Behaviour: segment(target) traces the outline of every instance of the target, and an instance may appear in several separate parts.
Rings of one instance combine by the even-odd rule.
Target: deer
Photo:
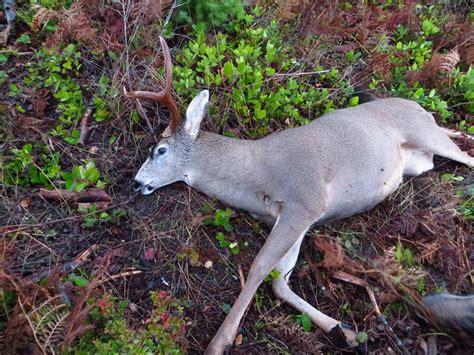
[[[165,84],[162,92],[140,91],[128,91],[124,86],[124,95],[128,98],[156,101],[169,109],[171,120],[158,143],[151,148],[149,155],[134,178],[134,189],[143,195],[149,195],[161,187],[177,182],[184,182],[193,188],[230,206],[246,211],[253,217],[271,226],[271,232],[252,263],[244,286],[207,349],[205,354],[222,354],[233,343],[242,319],[260,284],[272,270],[278,271],[280,276],[271,282],[274,295],[302,313],[306,313],[314,324],[326,333],[339,329],[349,346],[357,346],[355,332],[341,322],[322,313],[291,290],[289,286],[289,279],[297,260],[304,236],[313,227],[367,211],[385,199],[399,187],[404,176],[417,176],[433,168],[433,156],[438,155],[474,168],[474,159],[460,149],[451,139],[460,133],[437,126],[433,116],[414,101],[398,98],[379,99],[348,108],[340,109],[327,113],[304,126],[282,130],[257,140],[238,139],[200,130],[200,125],[207,111],[210,95],[208,90],[203,90],[190,102],[182,122],[179,109],[171,94],[172,80],[172,65],[170,52],[166,41],[160,37],[165,69]],[[474,303],[472,296],[467,302]]]

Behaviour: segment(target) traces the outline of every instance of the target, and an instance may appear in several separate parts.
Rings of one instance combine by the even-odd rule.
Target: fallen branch
[[[48,190],[41,187],[38,193],[39,196],[46,199],[59,200],[71,201],[76,203],[99,202],[111,202],[112,200],[110,196],[102,189],[91,189],[85,190],[78,192],[72,192],[68,190],[62,189]]]
[[[83,117],[81,121],[81,127],[80,136],[78,142],[80,144],[84,146],[86,142],[88,137],[89,132],[91,131],[93,127],[88,127],[89,119],[94,109],[94,106],[91,99],[91,102],[87,105],[86,110]]]

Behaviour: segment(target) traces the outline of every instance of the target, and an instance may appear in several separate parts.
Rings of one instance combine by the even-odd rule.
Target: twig
[[[319,71],[302,72],[288,73],[277,73],[272,76],[272,77],[276,77],[299,76],[309,75],[327,73],[331,71],[329,70],[323,70]]]
[[[138,107],[138,112],[143,119],[144,119],[151,134],[153,134],[153,126],[152,126],[144,108],[140,100],[136,99],[137,109]]]
[[[241,264],[239,262],[238,267],[238,271],[240,282],[241,289],[243,289],[245,285],[245,278]]]
[[[403,354],[408,355],[411,353],[408,350],[403,344],[392,328],[387,321],[385,317],[381,312],[376,300],[375,296],[369,284],[365,281],[353,275],[347,273],[341,270],[338,270],[332,274],[333,277],[343,281],[357,285],[365,288],[368,294],[372,304],[374,308],[374,312],[376,313],[379,320],[383,325],[387,333],[392,339],[398,347],[402,350]]]
[[[92,129],[93,128],[88,126],[89,120],[90,117],[94,109],[93,100],[92,100],[87,104],[86,109],[84,115],[81,121],[81,129],[80,136],[78,142],[79,144],[84,145],[85,145],[86,141],[87,141],[88,135]]]
[[[99,284],[101,284],[111,280],[116,280],[114,279],[122,278],[136,275],[141,274],[144,272],[141,270],[132,270],[130,271],[124,272],[110,276],[109,278],[99,281]]]

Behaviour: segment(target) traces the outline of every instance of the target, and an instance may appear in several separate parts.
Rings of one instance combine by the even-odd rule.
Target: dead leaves
[[[46,39],[44,45],[48,47],[57,47],[62,43],[76,41],[82,44],[98,49],[118,52],[124,49],[124,29],[138,23],[141,25],[147,25],[151,24],[162,16],[163,12],[172,2],[171,0],[137,0],[132,2],[129,6],[116,2],[107,7],[99,8],[99,4],[96,0],[86,1],[75,1],[69,9],[60,11],[51,10],[40,6],[35,6],[36,14],[34,15],[31,27],[33,31],[38,31],[44,28],[50,20],[55,19],[59,20],[56,31]],[[101,30],[97,30],[93,24],[92,19],[102,23]]]
[[[53,47],[58,46],[62,43],[76,41],[94,47],[99,47],[99,42],[97,32],[93,27],[89,16],[83,9],[81,2],[75,2],[68,10],[56,11],[44,8],[40,6],[36,7],[37,11],[33,18],[31,30],[36,31],[41,30],[50,20],[55,19],[59,20],[56,31],[46,39],[44,45],[48,47]]]
[[[325,238],[321,236],[316,236],[314,239],[314,246],[316,250],[323,253],[323,260],[316,266],[322,267],[326,269],[332,270],[337,269],[346,269],[354,271],[361,270],[363,269],[362,265],[348,257],[339,241],[335,239],[331,239]]]
[[[80,336],[94,327],[88,320],[88,315],[95,303],[89,301],[96,299],[101,292],[99,287],[101,283],[116,278],[115,276],[106,276],[106,272],[110,272],[115,258],[125,256],[126,252],[118,248],[106,252],[94,261],[90,280],[82,287],[75,286],[64,278],[60,278],[92,259],[92,254],[96,252],[98,246],[94,245],[80,254],[70,262],[40,271],[27,277],[9,271],[9,267],[15,257],[15,247],[14,242],[6,238],[2,238],[0,245],[0,276],[0,287],[3,292],[11,292],[15,293],[14,304],[10,310],[7,323],[0,333],[0,347],[9,346],[9,353],[25,352],[33,353],[56,353],[69,346]],[[38,283],[39,279],[47,280],[40,285]]]
[[[37,118],[42,118],[44,117],[46,108],[49,106],[50,93],[48,89],[38,89],[32,90],[30,91],[28,99],[31,103],[33,112],[34,112]]]

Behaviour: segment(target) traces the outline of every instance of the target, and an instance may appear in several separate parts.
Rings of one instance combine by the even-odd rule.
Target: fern
[[[65,320],[69,313],[68,307],[64,304],[51,304],[51,301],[47,301],[35,309],[31,311],[28,316],[37,340],[39,346],[44,350],[48,350],[54,353],[58,349],[59,349],[64,336]]]

